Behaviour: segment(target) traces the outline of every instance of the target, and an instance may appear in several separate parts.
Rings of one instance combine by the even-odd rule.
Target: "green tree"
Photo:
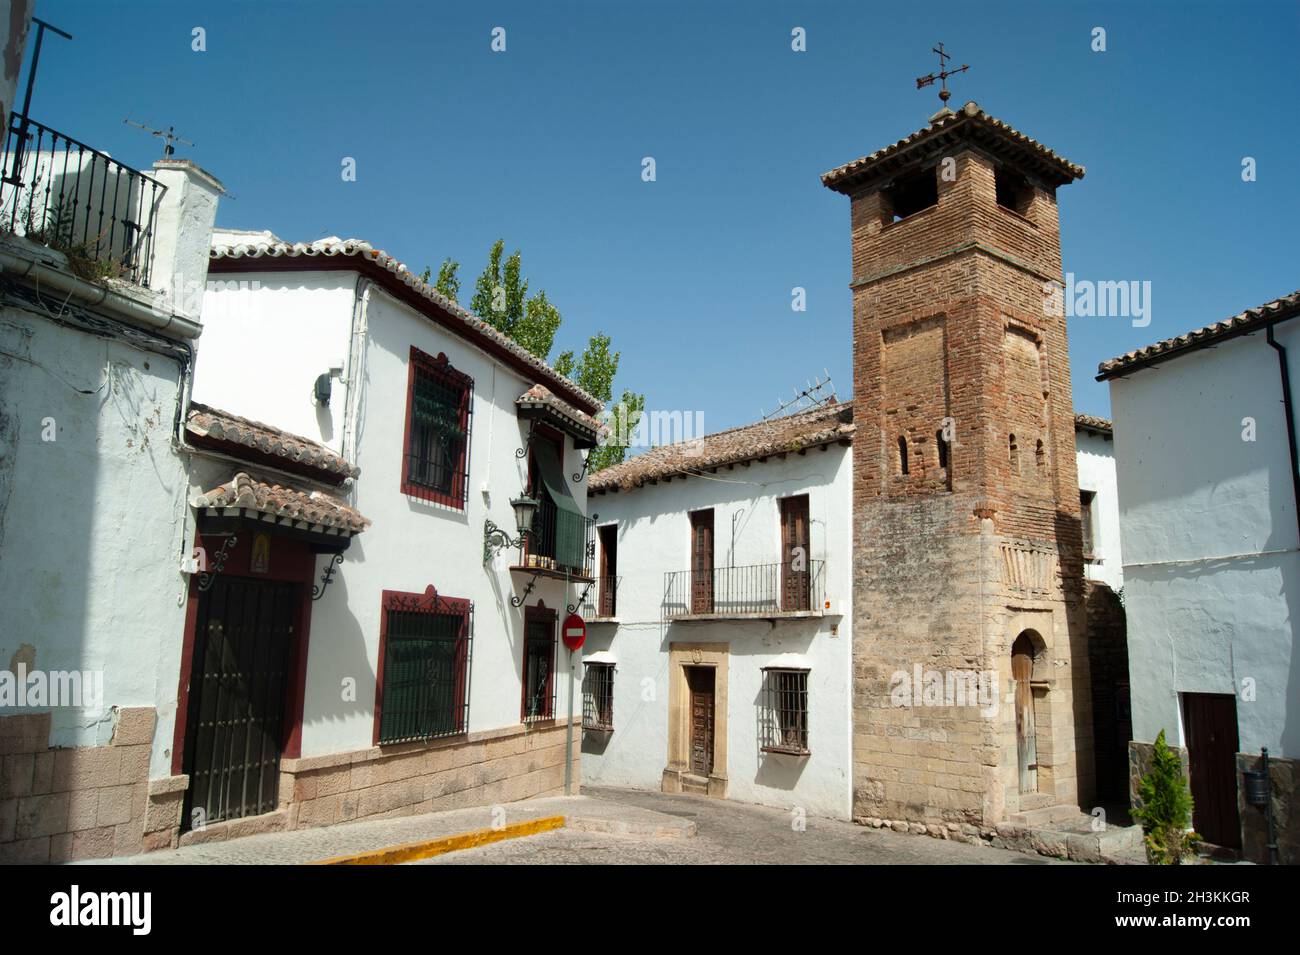
[[[609,431],[604,443],[589,452],[589,469],[593,473],[607,467],[624,462],[628,446],[644,412],[646,396],[624,389],[619,403],[608,410],[607,423]]]
[[[441,294],[452,302],[457,304],[460,287],[460,281],[458,275],[459,263],[447,257],[440,267],[434,287]]]
[[[487,265],[476,281],[475,293],[471,301],[470,310],[480,318],[499,329],[503,328],[505,314],[503,296],[496,290],[503,289],[501,263],[504,246],[503,240],[498,239],[491,248]]]
[[[548,360],[554,339],[562,320],[560,312],[548,299],[544,290],[540,290],[525,303],[523,316],[513,325],[512,336],[517,342],[543,361]]]
[[[1138,791],[1139,803],[1133,810],[1133,816],[1142,823],[1147,859],[1150,864],[1180,864],[1191,855],[1200,837],[1190,830],[1193,810],[1193,802],[1177,753],[1167,746],[1163,728],[1154,743],[1151,770],[1141,778]]]

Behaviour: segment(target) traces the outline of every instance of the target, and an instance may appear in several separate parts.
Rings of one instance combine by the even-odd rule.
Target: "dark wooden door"
[[[617,561],[617,525],[607,525],[599,528],[601,552],[600,578],[598,582],[598,615],[602,617],[614,617],[616,613]]]
[[[809,568],[809,502],[807,494],[780,500],[782,548],[781,610],[786,611],[806,611],[811,609],[810,573]]]
[[[715,674],[712,667],[692,667],[687,669],[688,684],[690,689],[690,717],[691,723],[690,746],[690,764],[691,772],[705,777],[711,772],[713,765],[714,725],[714,696]]]
[[[190,706],[183,763],[190,780],[184,807],[183,827],[190,828],[195,824],[195,809],[201,809],[204,824],[268,812],[276,809],[282,744],[287,668],[299,584],[219,576],[199,601],[190,692]]]
[[[1012,676],[1014,683],[1014,691],[1019,787],[1021,793],[1037,793],[1037,773],[1036,736],[1032,687],[1034,652],[1033,644],[1029,637],[1023,634],[1014,642],[1012,650]]]
[[[1193,827],[1208,843],[1228,848],[1241,848],[1237,797],[1236,756],[1239,744],[1235,697],[1230,695],[1188,693],[1183,696],[1184,723],[1187,734],[1191,790],[1194,804]]]
[[[691,544],[691,612],[695,614],[711,614],[714,609],[714,532],[713,510],[709,509],[690,513],[692,539]]]

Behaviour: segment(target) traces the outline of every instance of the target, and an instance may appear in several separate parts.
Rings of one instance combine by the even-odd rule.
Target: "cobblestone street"
[[[585,786],[582,794],[601,801],[660,812],[696,822],[697,835],[684,838],[650,838],[564,830],[445,855],[416,864],[820,864],[933,865],[1058,864],[1055,860],[1015,852],[865,828],[845,821],[808,817],[804,831],[795,831],[791,812],[705,797]]]

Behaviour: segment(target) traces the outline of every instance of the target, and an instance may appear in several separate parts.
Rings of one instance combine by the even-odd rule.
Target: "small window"
[[[523,673],[523,697],[521,711],[521,718],[523,722],[551,719],[554,715],[555,696],[554,665],[556,646],[555,632],[556,618],[553,612],[537,608],[528,608],[525,618],[525,643]]]
[[[900,178],[891,186],[885,190],[886,206],[892,221],[897,221],[938,204],[936,169],[930,168]]]
[[[909,465],[907,441],[905,436],[899,436],[898,441],[899,467],[899,474],[904,475],[909,474]]]
[[[1023,216],[1028,216],[1032,193],[1032,189],[1024,176],[1004,167],[998,167],[995,172],[996,203]]]
[[[1040,438],[1036,443],[1035,453],[1036,467],[1040,469],[1044,468],[1046,463],[1046,458],[1044,442]]]
[[[613,663],[586,663],[582,687],[583,697],[583,729],[601,732],[612,732],[614,728],[613,721],[613,703],[614,667]]]
[[[809,755],[808,711],[808,671],[800,669],[784,669],[770,668],[764,670],[762,721],[762,748],[763,752]]]
[[[1019,461],[1019,451],[1016,436],[1013,434],[1009,434],[1009,461],[1013,474],[1020,474]]]
[[[1081,530],[1083,554],[1086,559],[1091,559],[1095,557],[1094,529],[1093,512],[1096,495],[1093,491],[1080,490],[1081,514]]]
[[[385,592],[381,633],[381,674],[376,703],[376,744],[384,744],[451,736],[466,732],[468,717],[468,680],[472,625],[472,602],[429,595]]]
[[[942,428],[935,434],[939,468],[948,468],[948,444]]]
[[[404,449],[402,492],[413,497],[464,509],[467,498],[472,379],[451,367],[444,354],[434,358],[413,347],[410,354]]]

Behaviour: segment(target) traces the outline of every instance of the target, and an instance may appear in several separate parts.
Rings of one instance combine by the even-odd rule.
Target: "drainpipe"
[[[1287,354],[1286,349],[1274,338],[1274,323],[1266,327],[1266,336],[1268,344],[1275,349],[1278,355],[1284,410],[1287,428],[1293,489],[1293,497],[1296,510],[1297,527],[1300,531],[1300,456],[1297,449],[1297,439],[1295,419],[1289,377]]]

